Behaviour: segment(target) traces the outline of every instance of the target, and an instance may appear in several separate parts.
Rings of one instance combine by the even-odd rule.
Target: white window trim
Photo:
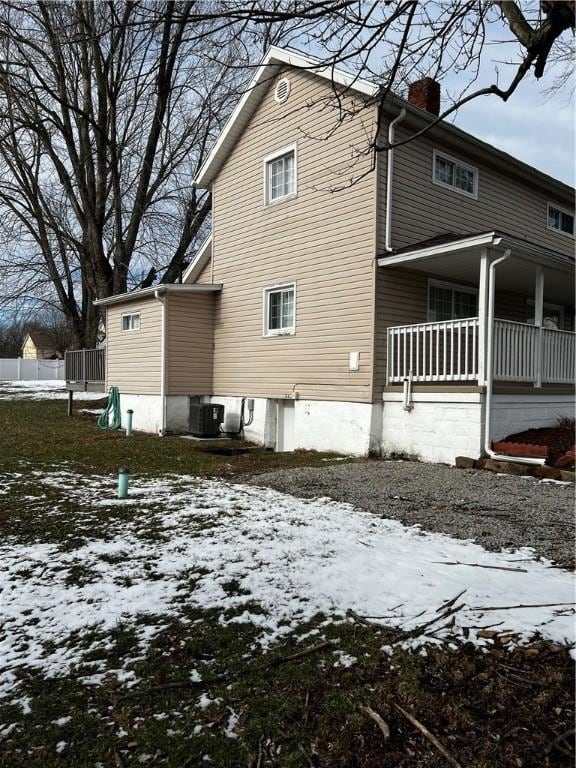
[[[263,188],[264,206],[268,207],[296,198],[298,193],[297,179],[298,157],[297,144],[295,143],[284,147],[266,156],[263,161]],[[293,192],[273,200],[269,200],[269,183],[268,164],[272,161],[291,152],[294,152],[293,187]]]
[[[288,336],[295,335],[296,331],[296,302],[297,294],[295,281],[290,283],[277,284],[263,288],[263,329],[262,333],[263,337],[269,337]],[[280,329],[272,330],[268,328],[269,309],[269,297],[271,293],[281,290],[291,289],[293,289],[294,296],[293,301],[293,321],[291,329]]]
[[[568,209],[553,203],[548,202],[546,212],[546,221],[547,229],[551,231],[569,238],[575,239],[575,235],[574,230],[572,234],[564,231],[561,229],[551,226],[549,222],[549,216],[550,208],[552,208],[573,217],[574,226],[576,227],[576,218],[574,209],[571,211]]]
[[[431,319],[430,298],[430,291],[431,287],[435,287],[445,289],[456,290],[460,292],[469,293],[478,297],[479,293],[478,289],[472,286],[449,282],[450,281],[442,281],[435,279],[428,279],[427,298],[427,322],[452,322],[450,321],[435,321]],[[458,318],[461,319],[468,319],[466,318]]]
[[[478,168],[455,157],[448,154],[441,150],[433,149],[432,179],[433,184],[465,196],[471,199],[478,200],[478,191],[479,173]],[[474,192],[470,193],[455,186],[437,180],[435,175],[436,161],[436,157],[440,157],[453,163],[465,169],[473,172],[474,178]]]
[[[131,312],[129,313],[123,313],[121,316],[121,330],[123,333],[130,332],[139,332],[141,329],[141,312]],[[138,328],[124,328],[124,318],[133,316],[138,316],[139,319]]]

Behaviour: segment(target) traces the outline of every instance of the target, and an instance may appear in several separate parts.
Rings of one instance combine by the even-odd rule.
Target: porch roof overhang
[[[533,294],[535,267],[542,267],[546,273],[545,288],[548,299],[567,304],[574,303],[574,258],[557,253],[530,242],[496,230],[465,235],[447,233],[411,246],[378,257],[378,266],[385,268],[400,267],[405,269],[420,271],[444,277],[456,282],[476,283],[479,275],[479,261],[486,248],[494,254],[500,254],[510,248],[512,258],[499,267],[499,284],[502,289],[509,290],[529,296]],[[528,265],[532,265],[533,269],[518,269],[517,260],[521,260]]]
[[[152,298],[157,294],[185,294],[212,293],[219,292],[222,288],[222,284],[165,284],[113,296],[107,298],[99,299],[92,303],[96,306],[107,306],[115,304],[119,304],[148,298]]]

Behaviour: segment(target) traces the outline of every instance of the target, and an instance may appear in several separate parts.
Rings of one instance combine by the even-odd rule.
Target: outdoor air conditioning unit
[[[191,402],[189,408],[189,431],[194,437],[205,438],[217,438],[220,434],[220,426],[224,421],[224,405],[220,404],[215,404],[195,403]]]

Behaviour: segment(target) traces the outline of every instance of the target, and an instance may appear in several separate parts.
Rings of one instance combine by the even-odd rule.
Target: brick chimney
[[[437,81],[430,77],[423,77],[409,85],[408,99],[410,103],[437,116],[440,114],[440,85]]]

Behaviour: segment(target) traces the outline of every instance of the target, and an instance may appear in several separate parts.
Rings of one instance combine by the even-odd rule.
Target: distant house
[[[458,454],[477,457],[494,440],[531,426],[546,426],[574,412],[574,190],[444,121],[409,143],[401,143],[438,120],[440,86],[428,78],[413,83],[407,100],[389,95],[381,121],[383,145],[395,134],[396,150],[373,157],[366,147],[377,126],[377,86],[289,51],[271,48],[194,182],[213,193],[213,232],[183,276],[183,284],[162,285],[97,301],[106,316],[106,385],[120,388],[123,415],[132,408],[135,428],[151,431],[186,431],[190,399],[224,404],[227,413],[240,414],[246,398],[254,408],[245,436],[277,450],[331,449],[354,454],[406,452],[428,460],[452,462]],[[336,91],[347,118],[334,125],[340,110],[329,106]]]
[[[63,355],[61,350],[55,342],[52,334],[45,331],[34,330],[27,335],[22,348],[22,358],[27,359],[38,359],[42,360],[57,359],[63,359]]]

